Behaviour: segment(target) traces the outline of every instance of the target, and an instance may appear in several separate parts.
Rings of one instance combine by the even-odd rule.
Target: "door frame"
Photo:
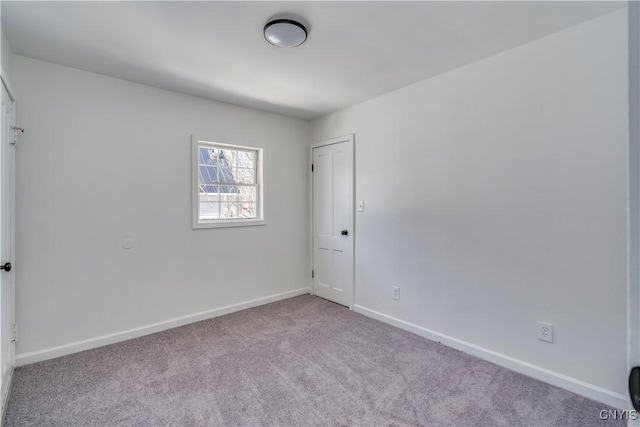
[[[628,219],[627,300],[627,340],[628,344],[627,353],[627,375],[636,366],[640,366],[640,120],[638,119],[640,111],[640,78],[637,73],[640,68],[640,44],[637,39],[640,32],[640,5],[636,2],[629,2],[628,9],[629,72],[628,76],[629,126],[629,140],[628,151],[629,155],[628,172]],[[640,426],[640,418],[628,421],[628,426]],[[629,399],[628,402],[628,410],[634,409]]]
[[[10,370],[6,384],[2,384],[2,389],[0,389],[0,422],[4,422],[4,418],[11,390],[14,377],[15,359],[15,340],[13,340],[14,346],[9,362],[10,364]],[[15,265],[15,187],[10,190],[9,196],[13,204],[10,221],[10,239],[11,253],[9,262]],[[6,91],[10,100],[13,104],[13,118],[14,124],[11,126],[15,126],[15,110],[16,100],[15,93],[10,84],[4,69],[0,69],[0,80]],[[13,292],[11,309],[13,318],[11,320],[12,324],[15,324],[15,269],[13,269],[8,278]],[[2,168],[0,173],[5,174],[6,170]],[[15,175],[14,173],[14,182],[10,185],[15,186]],[[1,159],[4,167],[5,158]],[[4,196],[0,191],[0,198]],[[14,172],[15,170],[15,157],[14,159]],[[1,150],[6,147],[0,147]]]
[[[324,146],[337,144],[345,142],[351,142],[353,163],[352,166],[352,174],[353,182],[351,206],[352,208],[351,230],[352,237],[351,241],[352,263],[352,284],[353,292],[351,300],[353,302],[348,306],[349,310],[353,311],[355,304],[355,291],[356,287],[355,276],[356,259],[355,254],[356,247],[355,243],[356,237],[356,223],[355,219],[356,213],[355,205],[356,195],[356,157],[355,134],[349,134],[329,139],[311,144],[309,152],[309,165],[308,169],[310,176],[309,184],[310,204],[310,216],[311,220],[310,225],[310,260],[311,268],[309,274],[311,279],[309,288],[311,295],[315,295],[314,291],[314,280],[311,273],[314,269],[314,199],[313,182],[314,178],[312,169],[314,149]]]
[[[16,100],[14,91],[13,90],[3,69],[2,69],[0,73],[0,78],[2,83],[6,89],[11,101],[15,103]]]

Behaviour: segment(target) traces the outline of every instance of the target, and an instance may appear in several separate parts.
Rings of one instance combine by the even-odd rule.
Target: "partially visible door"
[[[0,363],[1,375],[0,379],[1,403],[3,408],[9,391],[10,379],[15,362],[15,355],[14,326],[15,322],[14,285],[14,271],[7,263],[13,265],[14,219],[14,172],[15,150],[14,146],[15,102],[10,96],[4,84],[1,84],[2,88],[2,138],[0,150],[0,267],[3,267],[0,271]]]
[[[353,219],[354,197],[354,171],[353,136],[347,136],[322,143],[313,148],[313,234],[314,294],[318,296],[352,308],[354,295],[354,270],[353,254],[354,223]]]

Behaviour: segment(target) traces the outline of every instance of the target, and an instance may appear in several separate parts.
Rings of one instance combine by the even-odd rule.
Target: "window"
[[[263,208],[262,161],[262,149],[250,147],[223,144],[204,141],[193,138],[193,228],[227,227],[255,225],[264,225]]]

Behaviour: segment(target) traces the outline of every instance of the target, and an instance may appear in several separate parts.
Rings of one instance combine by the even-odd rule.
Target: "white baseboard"
[[[356,312],[418,335],[491,362],[527,376],[534,378],[619,409],[628,409],[629,405],[627,396],[588,383],[563,374],[540,367],[524,361],[507,356],[449,336],[428,329],[356,304],[353,309]]]
[[[42,361],[123,341],[208,319],[274,302],[309,293],[310,289],[306,287],[235,304],[174,318],[148,325],[110,334],[32,352],[16,355],[16,367],[22,366]]]

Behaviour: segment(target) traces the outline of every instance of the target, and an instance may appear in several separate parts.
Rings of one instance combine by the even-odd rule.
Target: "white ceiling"
[[[17,54],[188,94],[301,118],[308,119],[343,108],[572,26],[625,6],[626,2],[385,2],[378,1],[340,2],[316,1],[288,2],[16,2],[2,0],[2,27],[13,50]],[[300,16],[308,26],[309,38],[305,44],[295,49],[279,49],[264,41],[262,30],[269,18]]]

